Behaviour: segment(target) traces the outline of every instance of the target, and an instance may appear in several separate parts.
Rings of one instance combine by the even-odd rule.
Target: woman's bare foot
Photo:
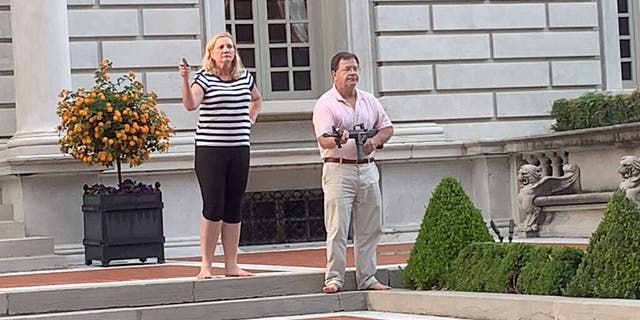
[[[209,279],[213,277],[211,270],[211,268],[201,268],[200,272],[199,273],[196,278],[199,279]]]
[[[367,290],[387,290],[391,289],[391,287],[384,285],[377,281],[376,281],[367,288]]]
[[[230,268],[225,270],[225,276],[228,277],[246,277],[253,276],[253,273],[246,271],[237,266]]]

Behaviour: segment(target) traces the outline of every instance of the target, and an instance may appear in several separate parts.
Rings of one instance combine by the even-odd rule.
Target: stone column
[[[373,36],[372,5],[368,0],[349,0],[347,4],[348,46],[349,50],[357,55],[360,61],[359,70],[360,77],[358,83],[359,88],[373,93],[376,89],[374,85],[376,82],[375,76],[376,66],[373,53],[375,40]]]
[[[59,119],[56,114],[57,95],[61,89],[71,87],[70,60],[68,33],[67,0],[10,0],[10,7],[13,49],[16,110],[16,134],[8,143],[8,148],[23,146],[57,144],[57,136],[54,131]]]

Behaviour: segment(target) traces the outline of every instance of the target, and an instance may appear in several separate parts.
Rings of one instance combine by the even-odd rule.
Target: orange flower
[[[116,162],[125,162],[132,166],[136,166],[149,159],[150,153],[168,151],[170,137],[175,130],[169,126],[169,118],[155,107],[157,95],[152,91],[145,93],[143,84],[135,79],[135,74],[131,71],[117,80],[118,85],[111,81],[108,72],[112,65],[111,61],[104,59],[95,73],[95,83],[91,89],[78,88],[74,91],[63,89],[59,92],[56,110],[61,122],[55,127],[61,136],[59,140],[61,151],[87,164],[97,164],[110,167]]]

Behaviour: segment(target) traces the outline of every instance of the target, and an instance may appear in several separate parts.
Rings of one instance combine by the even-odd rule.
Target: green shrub
[[[599,92],[591,92],[574,99],[557,99],[553,104],[551,115],[555,120],[555,124],[552,125],[552,129],[556,131],[563,131],[606,126],[640,121],[640,89],[628,94],[610,94]]]
[[[452,264],[451,272],[446,277],[445,287],[449,290],[477,292],[494,292],[503,293],[505,289],[504,281],[501,281],[497,266],[507,254],[505,246],[492,242],[485,242],[481,243],[473,243],[464,248],[459,254]]]
[[[567,295],[578,296],[608,298],[627,298],[636,299],[640,298],[640,213],[634,202],[626,198],[624,191],[617,191],[610,200],[605,211],[603,219],[596,230],[592,235],[589,246],[573,280],[567,288]]]
[[[513,293],[519,293],[517,283],[520,271],[529,260],[529,253],[533,250],[531,245],[520,243],[503,243],[488,242],[484,243],[472,243],[462,250],[454,262],[450,272],[446,278],[446,288],[450,290],[480,292]]]
[[[442,287],[444,283],[444,278],[449,271],[453,261],[464,247],[473,242],[487,242],[493,240],[482,218],[480,210],[476,208],[465,193],[459,182],[454,177],[444,177],[434,191],[425,213],[418,236],[410,255],[406,269],[402,273],[402,280],[406,286],[423,290]]]
[[[528,294],[549,295],[562,295],[566,287],[571,281],[575,275],[583,256],[583,251],[576,248],[566,247],[548,247],[536,246],[530,253],[527,262],[520,272],[520,274],[517,284],[518,290],[522,293]]]

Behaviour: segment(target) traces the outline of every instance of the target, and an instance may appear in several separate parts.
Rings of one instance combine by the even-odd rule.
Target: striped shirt
[[[199,118],[195,138],[196,146],[249,146],[251,126],[249,112],[249,104],[251,100],[251,92],[255,84],[253,76],[248,71],[244,70],[241,76],[235,80],[225,81],[203,69],[197,72],[192,85],[197,84],[204,90],[204,96],[199,109]]]

